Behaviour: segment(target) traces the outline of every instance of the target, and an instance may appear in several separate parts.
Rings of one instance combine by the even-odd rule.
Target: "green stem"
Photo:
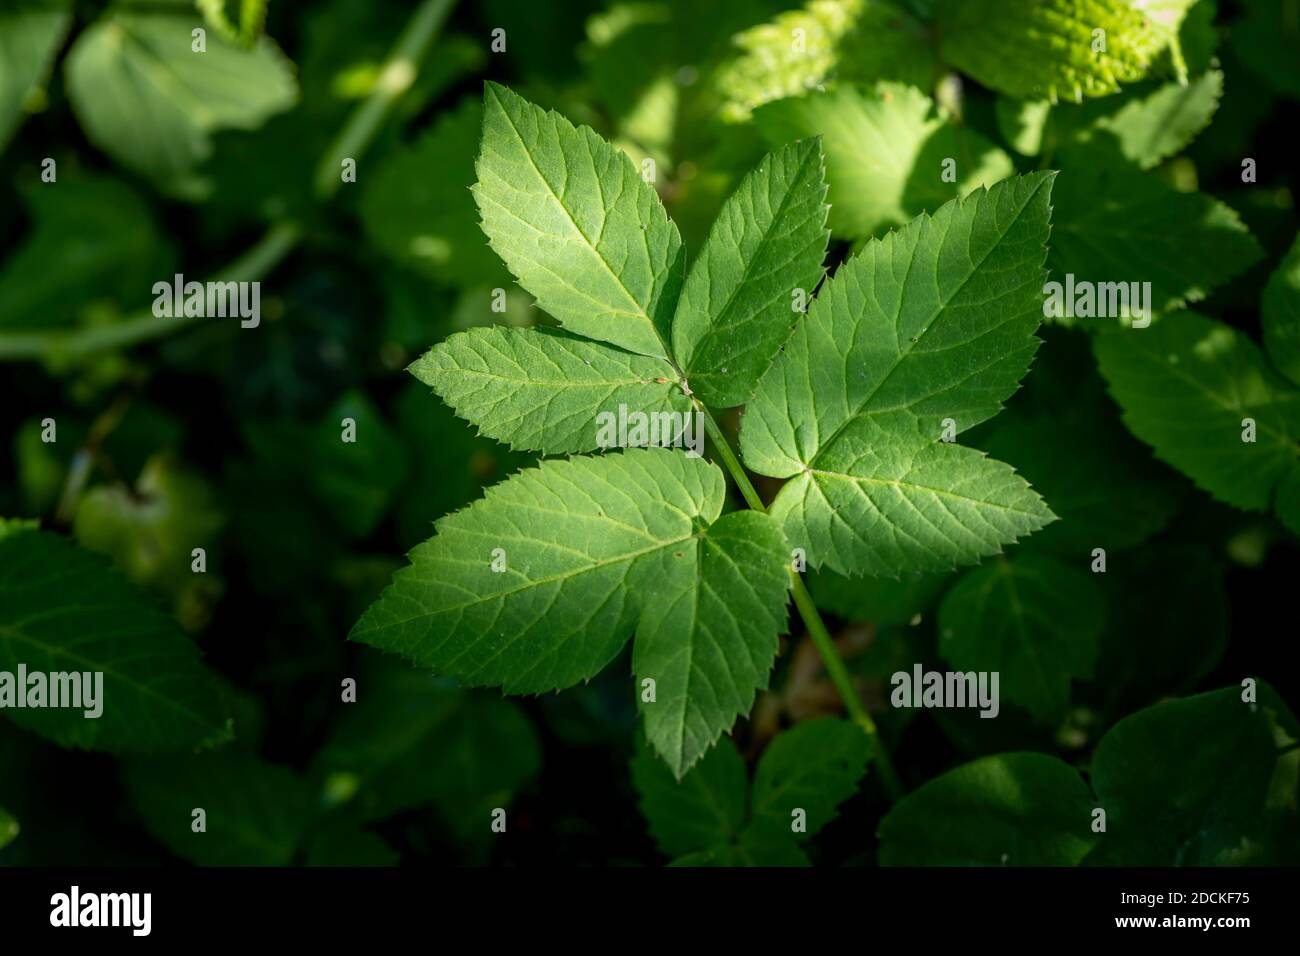
[[[412,16],[383,65],[374,89],[366,100],[359,105],[321,159],[315,179],[316,193],[322,198],[330,198],[341,185],[341,162],[348,158],[356,160],[372,140],[395,101],[410,88],[418,72],[418,66],[451,10],[455,0],[426,0]]]
[[[800,574],[791,567],[792,591],[795,604],[805,623],[809,636],[820,655],[826,670],[850,717],[867,734],[883,784],[891,802],[896,802],[903,794],[903,788],[874,721],[862,703],[845,664]],[[766,508],[722,430],[707,407],[697,399],[691,398],[695,409],[702,414],[706,430],[723,462],[750,508],[761,513],[766,513]]]
[[[141,310],[114,324],[48,332],[0,334],[0,360],[44,358],[56,359],[76,358],[105,349],[124,347],[166,335],[196,321],[198,317],[185,315],[155,316],[151,310]],[[296,223],[277,223],[257,243],[215,275],[214,281],[258,281],[276,267],[296,245],[303,233]]]

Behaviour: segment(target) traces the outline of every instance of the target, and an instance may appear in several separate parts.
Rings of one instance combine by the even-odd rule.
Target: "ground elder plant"
[[[1300,573],[1300,221],[1291,133],[1300,121],[1300,9],[1293,0],[647,0],[511,0],[288,4],[254,0],[0,0],[0,832],[0,865],[268,866],[484,865],[1158,867],[1300,863],[1300,727],[1290,594]]]
[[[972,563],[1052,521],[1049,507],[1011,467],[940,438],[945,419],[969,427],[994,416],[1024,374],[1034,353],[1049,230],[1052,173],[1039,173],[979,191],[868,245],[825,281],[803,316],[802,303],[821,282],[828,238],[822,153],[818,139],[797,141],[764,158],[729,198],[688,274],[679,232],[630,160],[598,137],[496,85],[488,85],[475,195],[489,242],[566,334],[523,328],[464,333],[433,349],[411,369],[487,435],[530,450],[582,452],[596,448],[595,420],[604,407],[653,399],[649,413],[676,408],[707,417],[721,457],[745,490],[748,510],[722,515],[726,480],[719,466],[668,448],[542,463],[489,491],[481,502],[445,519],[351,635],[468,683],[534,693],[566,688],[601,671],[636,630],[633,659],[647,739],[680,778],[751,705],[772,669],[792,582],[810,627],[824,630],[797,577],[803,562],[847,573],[890,577]],[[741,435],[742,460],[756,473],[789,480],[765,508],[713,419],[711,406],[749,403]]]

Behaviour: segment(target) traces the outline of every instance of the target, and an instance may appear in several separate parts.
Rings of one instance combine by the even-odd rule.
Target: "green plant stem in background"
[[[791,567],[792,591],[795,604],[829,675],[851,718],[868,736],[883,784],[892,803],[903,797],[903,788],[874,721],[864,707],[846,667],[820,614],[799,573]],[[766,508],[723,432],[708,408],[696,399],[692,399],[695,409],[703,415],[706,429],[725,466],[732,476],[750,508],[761,513],[766,513]]]
[[[322,158],[315,179],[316,193],[322,198],[329,198],[336,192],[342,181],[340,171],[342,161],[348,158],[357,159],[372,140],[395,101],[410,88],[418,72],[418,66],[450,12],[455,0],[426,0],[415,12],[395,44],[380,73],[375,87],[368,98],[358,106]]]
[[[196,317],[183,315],[156,316],[149,310],[140,310],[121,321],[107,325],[38,333],[0,334],[0,360],[45,358],[54,361],[79,358],[105,349],[125,347],[164,336],[196,321]],[[302,235],[301,227],[294,223],[285,222],[274,224],[257,243],[211,278],[215,281],[258,281],[273,270],[296,246]]]
[[[323,200],[331,197],[341,183],[339,157],[358,158],[366,151],[398,96],[413,82],[418,66],[444,24],[455,0],[426,0],[414,12],[387,59],[380,80],[370,97],[354,112],[322,160],[317,177],[317,191]],[[105,349],[126,347],[163,337],[195,321],[193,316],[158,317],[143,309],[112,325],[49,332],[0,334],[0,361],[44,359],[54,361],[79,358]],[[259,241],[211,279],[218,281],[259,281],[275,269],[297,245],[303,234],[299,223],[284,221],[273,224]]]

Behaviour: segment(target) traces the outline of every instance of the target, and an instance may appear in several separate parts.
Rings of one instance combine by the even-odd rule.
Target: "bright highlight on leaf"
[[[750,28],[733,39],[741,52],[722,69],[717,83],[726,101],[722,114],[730,120],[745,120],[753,109],[770,101],[796,96],[835,82],[899,81],[929,90],[938,70],[926,25],[895,0],[811,0],[801,9],[781,13],[770,22]]]
[[[112,10],[79,35],[65,63],[67,90],[89,139],[124,165],[173,187],[184,185],[187,178],[212,153],[211,134],[222,129],[256,129],[269,117],[290,108],[297,99],[297,86],[289,64],[271,41],[264,36],[253,50],[245,50],[211,36],[203,53],[192,51],[191,33],[195,17],[123,10]]]
[[[773,102],[757,110],[753,119],[771,145],[820,134],[825,149],[831,206],[830,225],[836,236],[854,239],[869,237],[885,227],[901,225],[923,212],[932,212],[945,202],[1007,178],[1015,171],[1007,155],[978,133],[942,117],[930,98],[914,87],[883,82],[864,90],[846,86]]]
[[[1121,85],[1142,79],[1156,56],[1172,39],[1166,22],[1153,19],[1128,0],[939,0],[936,21],[943,60],[992,89],[1024,99],[1074,99],[1114,93]]]

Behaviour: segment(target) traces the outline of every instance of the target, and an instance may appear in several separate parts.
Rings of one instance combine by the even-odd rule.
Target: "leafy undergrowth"
[[[1300,738],[1289,618],[1300,555],[1300,248],[1288,135],[1300,118],[1300,9],[1291,1],[739,0],[705,16],[684,0],[636,3],[247,4],[0,2],[1,357],[6,364],[0,517],[0,864],[167,863],[292,865],[507,864],[1158,866],[1300,863]]]

